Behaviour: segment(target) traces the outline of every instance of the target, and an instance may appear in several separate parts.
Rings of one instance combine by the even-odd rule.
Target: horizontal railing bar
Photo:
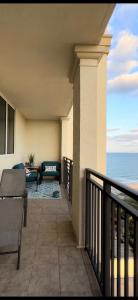
[[[134,191],[132,188],[128,187],[125,185],[116,181],[111,179],[104,175],[102,175],[98,172],[88,168],[86,170],[86,174],[88,174],[88,173],[94,176],[95,176],[103,181],[108,184],[115,188],[124,193],[128,196],[132,198],[133,198],[138,201],[138,192]]]

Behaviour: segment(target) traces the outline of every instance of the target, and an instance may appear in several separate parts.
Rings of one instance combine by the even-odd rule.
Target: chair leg
[[[24,197],[24,227],[28,226],[27,225],[27,208],[28,204],[27,197]]]
[[[20,263],[21,251],[21,246],[18,247],[18,252],[17,265],[17,269],[18,271],[20,267]]]

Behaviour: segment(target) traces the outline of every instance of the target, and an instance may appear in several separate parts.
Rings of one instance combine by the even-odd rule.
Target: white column
[[[73,159],[74,163],[73,176],[73,196],[72,209],[73,225],[76,235],[78,243],[78,247],[83,247],[85,239],[85,179],[84,181],[85,168],[92,168],[104,174],[105,173],[106,159],[106,61],[111,39],[111,36],[104,36],[98,45],[78,46],[75,47],[75,62],[71,76],[71,82],[73,82],[73,104],[74,108],[73,119]]]

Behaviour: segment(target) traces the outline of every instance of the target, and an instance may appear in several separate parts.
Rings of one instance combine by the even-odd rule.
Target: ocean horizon
[[[112,152],[107,152],[106,155],[107,160],[106,163],[106,175],[111,178],[115,180],[125,184],[129,184],[138,182],[138,153],[134,153]]]

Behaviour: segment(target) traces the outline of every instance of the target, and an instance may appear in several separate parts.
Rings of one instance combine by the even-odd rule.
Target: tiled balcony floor
[[[0,256],[0,296],[100,296],[100,294],[96,280],[92,271],[90,272],[90,266],[86,254],[83,250],[78,249],[73,231],[70,214],[65,196],[63,200],[50,199],[40,200],[28,200],[28,223],[26,228],[23,228],[22,246],[21,263],[20,270],[16,270],[17,255],[15,254]]]

